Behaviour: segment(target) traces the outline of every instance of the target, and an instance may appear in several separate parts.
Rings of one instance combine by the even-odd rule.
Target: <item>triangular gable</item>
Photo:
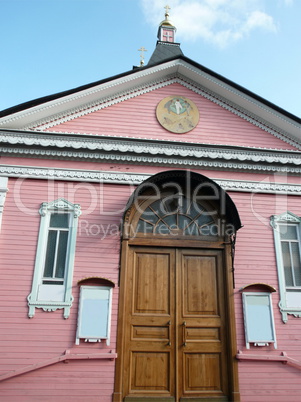
[[[67,95],[63,95],[40,104],[14,112],[0,118],[0,127],[7,128],[39,131],[44,130],[56,131],[68,122],[97,112],[122,103],[141,96],[147,93],[158,93],[160,89],[177,84],[182,85],[183,93],[188,90],[202,98],[237,116],[263,131],[271,134],[290,146],[263,141],[262,147],[273,147],[285,149],[300,148],[301,140],[300,119],[288,113],[207,69],[184,57],[179,58],[153,66],[141,68],[93,85],[85,87]],[[114,135],[119,135],[117,126],[115,128]],[[251,146],[262,146],[255,141]],[[145,137],[142,129],[139,137]],[[179,141],[190,141],[184,137]],[[196,142],[202,142],[201,138]],[[85,132],[89,133],[89,128]]]
[[[257,121],[242,113],[230,107],[221,100],[200,89],[191,86],[180,79],[171,79],[149,89],[146,94],[142,89],[137,93],[100,104],[36,127],[35,130],[53,132],[100,135],[108,137],[112,136],[151,139],[156,140],[181,141],[197,143],[236,146],[243,146],[260,148],[296,150],[295,144],[283,135],[263,125],[259,126]],[[180,96],[190,100],[194,103],[199,113],[199,121],[196,127],[185,133],[177,133],[170,131],[159,123],[156,114],[156,109],[160,101],[171,96],[178,97]]]

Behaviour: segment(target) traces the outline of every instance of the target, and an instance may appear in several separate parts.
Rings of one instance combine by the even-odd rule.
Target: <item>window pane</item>
[[[151,215],[155,212],[151,211],[153,210],[160,216],[164,215],[163,214],[163,208],[161,200],[158,200],[151,204],[151,208],[149,207],[144,211],[147,212],[147,215],[148,217],[150,213]]]
[[[141,219],[140,219],[137,226],[137,232],[140,233],[152,233],[154,228],[154,226],[146,222]]]
[[[59,233],[59,243],[58,248],[57,259],[55,277],[58,278],[64,278],[65,269],[65,265],[67,250],[68,234],[69,233],[64,231]]]
[[[178,215],[167,215],[162,218],[162,223],[167,225],[172,229],[176,229],[177,227],[176,216]]]
[[[178,212],[182,201],[177,197],[168,197],[164,199],[163,198],[162,203],[161,210],[163,215],[170,214],[174,214]]]
[[[300,255],[299,244],[297,243],[293,243],[291,244],[292,254],[293,264],[294,268],[295,282],[295,286],[301,286],[301,270]]]
[[[286,286],[292,286],[294,285],[293,281],[292,270],[292,266],[290,253],[289,244],[288,242],[283,242],[281,243],[282,249],[282,254],[284,271]]]
[[[183,229],[186,235],[216,235],[216,230],[214,233],[210,233],[211,228],[213,221],[211,214],[207,213],[201,205],[183,196],[167,196],[166,198],[153,202],[142,214],[137,227],[137,232],[164,234],[169,234],[172,230]],[[189,225],[192,220],[197,220],[194,224]],[[201,231],[201,227],[205,227],[205,229]],[[142,223],[146,220],[146,224]]]
[[[55,255],[57,233],[57,232],[58,231],[49,230],[48,237],[46,254],[44,272],[44,277],[50,277],[50,279],[53,275],[53,271]]]
[[[187,213],[193,218],[201,214],[204,209],[198,204],[196,202],[190,201],[187,205],[186,213]]]
[[[145,219],[145,220],[150,222],[154,224],[156,223],[159,218],[158,217],[150,208],[147,208],[142,215],[141,218]]]
[[[287,225],[281,224],[279,228],[280,228],[280,234],[281,240],[296,240],[298,239],[297,234],[297,226],[295,225]]]
[[[157,227],[156,225],[155,232],[155,233],[163,235],[164,234],[169,234],[170,232],[170,231],[169,227],[165,225],[165,223],[161,221]]]
[[[52,213],[50,219],[50,227],[55,228],[68,228],[68,222],[69,214],[59,213]]]

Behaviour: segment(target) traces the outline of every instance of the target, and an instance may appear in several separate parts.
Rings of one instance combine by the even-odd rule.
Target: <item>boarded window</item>
[[[112,287],[96,286],[81,286],[80,291],[80,295],[78,319],[78,325],[76,339],[76,344],[80,344],[80,339],[84,339],[87,342],[98,342],[105,339],[108,345],[110,342],[110,327],[111,305]]]
[[[252,292],[244,292],[243,295],[244,319],[245,329],[246,347],[250,349],[250,343],[252,343],[256,346],[266,346],[273,342],[276,349],[276,340],[272,306],[270,293]]]

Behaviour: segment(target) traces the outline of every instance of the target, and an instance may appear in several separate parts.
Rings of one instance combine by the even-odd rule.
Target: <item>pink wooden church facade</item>
[[[162,36],[155,49],[167,51],[163,58],[120,75],[60,94],[30,102],[2,112],[0,119],[1,155],[0,176],[1,328],[0,401],[96,401],[103,402],[127,400],[146,401],[151,397],[160,400],[200,400],[271,401],[301,401],[301,270],[300,261],[301,127],[299,119],[183,56],[176,42],[167,43]],[[178,383],[173,374],[167,374],[168,382],[154,386],[150,379],[147,390],[142,392],[134,365],[127,374],[125,358],[127,345],[122,332],[128,323],[121,303],[128,304],[125,287],[130,285],[122,278],[127,251],[120,246],[124,240],[123,226],[130,198],[136,189],[156,177],[174,177],[168,172],[175,171],[174,178],[190,172],[215,183],[222,193],[228,195],[236,209],[226,211],[224,223],[237,214],[235,232],[231,234],[230,288],[225,314],[232,329],[225,332],[232,349],[227,356],[233,374],[224,392],[221,370],[207,361],[205,369],[221,377],[200,389],[198,375],[189,392],[185,393],[186,379]],[[58,267],[61,253],[64,257],[64,268]],[[57,264],[57,270],[47,262],[51,257]],[[167,24],[164,28],[174,33],[173,27]],[[179,237],[175,237],[175,248],[179,247]],[[183,236],[180,247],[187,247]],[[149,373],[142,363],[144,376]]]

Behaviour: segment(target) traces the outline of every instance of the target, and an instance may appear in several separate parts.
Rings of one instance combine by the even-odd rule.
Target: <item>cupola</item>
[[[173,58],[183,56],[183,52],[180,48],[180,44],[175,42],[175,38],[176,28],[169,19],[169,12],[170,8],[168,5],[164,7],[166,11],[165,14],[165,18],[159,25],[158,32],[158,36],[157,34],[158,39],[156,47],[148,63],[148,66],[156,64],[167,60]]]
[[[170,8],[167,4],[165,7],[166,12],[165,13],[165,19],[160,23],[158,31],[158,40],[162,42],[166,42],[173,43],[175,42],[175,38],[176,28],[169,19],[169,12]]]

